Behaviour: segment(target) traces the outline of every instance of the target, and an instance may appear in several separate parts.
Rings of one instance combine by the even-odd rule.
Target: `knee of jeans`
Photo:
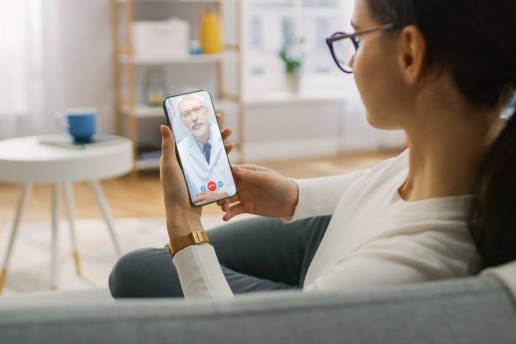
[[[112,270],[109,277],[109,287],[111,294],[114,298],[134,297],[134,283],[138,280],[137,276],[142,264],[141,259],[141,254],[142,250],[136,250],[138,251],[131,252],[124,255],[119,258]]]

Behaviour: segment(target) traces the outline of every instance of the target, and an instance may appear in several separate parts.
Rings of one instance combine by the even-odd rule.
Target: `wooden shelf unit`
[[[212,95],[217,99],[213,101],[217,109],[221,109],[227,101],[238,105],[237,115],[239,134],[239,143],[234,146],[241,161],[243,157],[243,110],[240,104],[240,86],[237,87],[237,94],[230,94],[225,91],[223,74],[224,70],[224,58],[231,54],[239,54],[239,44],[231,46],[225,46],[221,53],[210,55],[193,55],[152,58],[135,55],[133,48],[132,31],[134,3],[143,3],[149,6],[157,3],[206,4],[214,4],[217,12],[221,15],[221,0],[112,0],[112,11],[113,39],[115,50],[113,61],[114,65],[116,126],[118,134],[128,136],[133,143],[133,153],[134,159],[133,170],[135,174],[140,170],[159,167],[159,161],[138,160],[138,119],[163,118],[163,109],[159,107],[153,107],[138,103],[136,99],[137,88],[136,67],[171,66],[206,64],[216,64],[217,94]],[[241,64],[237,69],[237,80],[240,79]],[[124,121],[127,121],[127,133],[124,132]],[[240,6],[240,1],[236,1],[234,6]],[[238,63],[240,64],[240,59],[237,55]]]

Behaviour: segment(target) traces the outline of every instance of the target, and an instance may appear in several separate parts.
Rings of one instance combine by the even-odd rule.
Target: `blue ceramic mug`
[[[75,144],[91,143],[96,132],[96,122],[97,110],[93,108],[88,109],[69,109],[58,112],[55,116],[56,121],[60,128],[66,130],[72,137]]]

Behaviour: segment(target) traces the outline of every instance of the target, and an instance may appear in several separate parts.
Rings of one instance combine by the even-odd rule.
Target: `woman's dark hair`
[[[408,25],[415,25],[420,29],[426,39],[428,64],[449,72],[457,87],[467,101],[480,108],[489,109],[500,109],[507,100],[508,92],[516,88],[516,0],[367,0],[371,15],[381,23],[392,23],[396,31]],[[469,227],[483,261],[483,267],[496,266],[516,259],[516,113],[508,121],[500,135],[489,148],[481,166],[474,192],[474,197],[470,216]]]

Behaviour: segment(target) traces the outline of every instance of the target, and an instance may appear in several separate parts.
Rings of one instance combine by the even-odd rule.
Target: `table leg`
[[[15,217],[12,229],[10,233],[9,241],[3,264],[2,269],[0,276],[0,294],[2,293],[6,283],[7,279],[8,272],[8,268],[14,244],[18,232],[20,221],[26,206],[28,200],[31,194],[33,183],[29,183],[24,186],[18,206],[17,211],[16,209]]]
[[[64,184],[65,189],[65,193],[67,214],[70,230],[70,235],[72,243],[73,255],[75,263],[76,270],[76,274],[80,276],[81,275],[80,256],[77,247],[77,245],[74,218],[75,218],[74,209],[75,209],[74,202],[73,191],[73,187],[71,183],[68,182]]]
[[[51,290],[58,290],[58,270],[59,230],[59,226],[60,214],[59,210],[60,194],[60,184],[54,184],[52,188],[52,245],[51,282]]]
[[[102,188],[99,181],[91,181],[91,184],[96,196],[97,200],[102,212],[110,234],[115,247],[116,253],[121,256],[121,249],[114,229],[112,217],[106,200],[103,193]]]

